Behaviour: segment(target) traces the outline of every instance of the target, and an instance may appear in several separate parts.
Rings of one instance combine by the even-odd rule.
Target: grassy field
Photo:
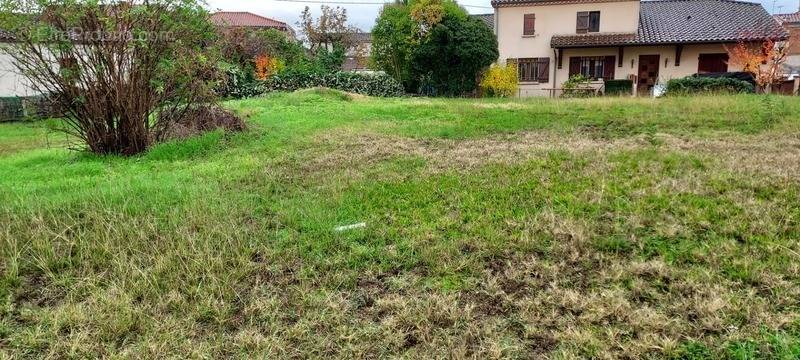
[[[519,100],[371,99],[317,90],[227,103],[248,120],[249,130],[240,134],[212,133],[185,141],[162,144],[135,158],[103,157],[67,150],[69,140],[48,130],[56,122],[0,124],[0,357],[216,358],[220,357],[447,358],[799,358],[800,350],[800,101],[795,98],[752,96],[652,99]],[[366,227],[337,232],[335,227],[366,222]]]

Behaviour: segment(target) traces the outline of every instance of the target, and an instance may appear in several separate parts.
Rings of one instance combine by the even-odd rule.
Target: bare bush
[[[101,154],[133,155],[145,151],[156,137],[153,133],[171,127],[163,121],[176,121],[198,104],[214,103],[216,99],[213,89],[219,78],[215,57],[206,46],[214,41],[215,32],[206,11],[197,0],[135,0],[131,1],[47,0],[0,0],[3,11],[0,15],[0,26],[12,35],[15,42],[4,50],[13,58],[16,68],[42,93],[49,94],[60,103],[65,113],[65,131],[84,141],[90,151]],[[158,116],[166,112],[171,116]]]

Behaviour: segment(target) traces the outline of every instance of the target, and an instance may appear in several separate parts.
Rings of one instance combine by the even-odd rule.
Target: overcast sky
[[[206,0],[213,11],[219,10],[234,11],[247,11],[286,22],[295,28],[299,19],[299,15],[306,5],[319,14],[320,3],[305,3],[293,1],[269,0]],[[374,23],[383,2],[379,0],[330,0],[334,2],[341,1],[374,3],[377,5],[363,5],[359,4],[337,5],[347,9],[350,23],[366,31],[370,30]],[[762,0],[754,2],[760,2],[768,12],[773,13],[773,5],[775,13],[785,13],[798,11],[798,0]],[[466,8],[471,14],[489,13],[493,12],[489,0],[463,0],[458,2]]]

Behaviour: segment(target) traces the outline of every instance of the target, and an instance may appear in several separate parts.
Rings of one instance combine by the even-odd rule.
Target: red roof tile
[[[786,14],[778,14],[774,15],[775,19],[779,21],[781,23],[800,23],[800,10],[799,12]]]
[[[247,12],[218,12],[211,15],[210,19],[216,26],[243,27],[266,28],[274,28],[282,30],[288,29],[287,23]]]

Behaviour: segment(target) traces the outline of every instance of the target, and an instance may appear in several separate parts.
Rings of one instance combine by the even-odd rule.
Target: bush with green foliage
[[[562,83],[562,87],[563,91],[561,97],[588,97],[593,95],[593,93],[586,90],[589,86],[591,80],[587,77],[581,74],[571,75],[568,80]]]
[[[625,79],[623,80],[607,80],[604,82],[605,86],[605,90],[604,94],[608,96],[614,96],[631,95],[633,85],[633,81]]]
[[[511,97],[517,94],[519,85],[518,76],[518,70],[516,65],[512,64],[507,64],[505,65],[492,65],[485,74],[481,82],[480,86],[483,91],[484,96],[493,97]]]
[[[673,95],[704,94],[714,94],[753,93],[755,90],[751,83],[741,80],[722,77],[718,78],[700,77],[690,77],[669,80],[667,83],[666,95]]]

